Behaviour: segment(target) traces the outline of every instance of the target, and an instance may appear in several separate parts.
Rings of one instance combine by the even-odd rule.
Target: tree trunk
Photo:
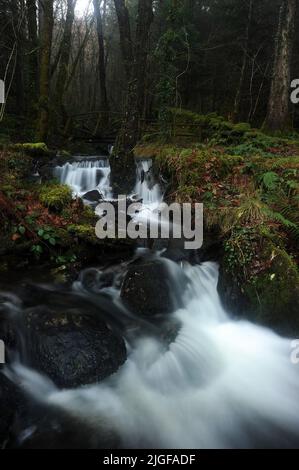
[[[72,30],[74,19],[74,12],[76,0],[67,0],[67,10],[65,24],[60,49],[60,55],[58,71],[56,84],[55,99],[57,110],[59,114],[62,119],[62,126],[64,127],[66,123],[67,119],[67,114],[64,105],[64,95],[68,77],[69,73],[69,66],[70,56],[72,44],[71,42],[72,38]]]
[[[38,46],[37,23],[37,11],[36,0],[26,0],[27,18],[28,29],[29,45],[30,48],[29,53],[29,103],[30,114],[35,114],[34,109],[36,107],[36,103],[38,94]]]
[[[14,80],[16,88],[16,100],[18,104],[18,110],[19,114],[23,115],[25,110],[25,98],[24,63],[24,53],[25,31],[24,32],[25,6],[23,0],[19,2],[17,0],[13,0],[10,5],[12,16],[14,36],[16,47],[15,65],[14,76]]]
[[[246,71],[248,55],[249,39],[249,35],[252,18],[253,8],[253,4],[254,0],[250,0],[248,10],[248,16],[246,30],[244,43],[243,50],[243,58],[238,87],[237,90],[234,103],[233,120],[235,122],[237,122],[239,117],[240,107],[242,94],[242,90]]]
[[[40,60],[39,89],[39,109],[38,130],[37,135],[39,141],[46,141],[48,136],[49,128],[50,105],[49,101],[50,87],[50,64],[53,27],[53,0],[44,0],[41,7],[43,9],[41,31],[40,41],[41,45]]]
[[[129,82],[131,75],[132,71],[133,57],[133,48],[132,43],[130,22],[129,13],[126,4],[125,0],[114,0],[115,7],[117,15],[119,28],[120,39],[120,43],[126,76],[126,77]]]
[[[276,43],[274,64],[270,95],[268,105],[268,111],[264,127],[271,132],[288,130],[291,126],[290,111],[290,85],[291,75],[290,73],[294,38],[296,10],[297,0],[283,0],[281,6],[279,16],[279,22]]]
[[[113,155],[111,159],[112,179],[112,185],[115,193],[119,194],[132,189],[136,171],[133,150],[140,137],[145,95],[145,86],[147,66],[148,46],[150,28],[153,20],[152,0],[139,0],[138,7],[138,11],[135,46],[133,52],[130,47],[126,47],[122,48],[123,58],[127,77],[129,81],[126,100],[125,115],[123,119],[122,127],[117,139]],[[119,26],[121,41],[124,41],[123,32],[127,34],[125,44],[131,44],[130,27],[123,28],[127,22],[123,17]],[[115,0],[115,5],[123,4],[122,11],[126,8],[123,1]]]
[[[100,105],[102,113],[103,118],[102,123],[99,123],[100,127],[105,122],[107,123],[109,108],[107,93],[106,82],[105,52],[104,45],[104,39],[102,18],[101,11],[101,2],[98,0],[93,0],[95,17],[96,17],[97,26],[98,48],[99,46],[98,57],[98,68],[99,72],[100,92]]]

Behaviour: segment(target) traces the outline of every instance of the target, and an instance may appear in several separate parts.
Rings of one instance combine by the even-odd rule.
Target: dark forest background
[[[45,141],[50,133],[58,135],[68,131],[67,125],[69,116],[97,111],[109,112],[116,116],[123,113],[127,105],[128,85],[130,81],[127,69],[134,67],[125,57],[126,40],[130,40],[135,48],[138,41],[138,12],[144,18],[147,0],[138,4],[138,0],[91,0],[85,14],[76,12],[76,0],[0,0],[0,78],[5,79],[8,100],[1,110],[2,126],[16,127],[19,134]],[[204,114],[215,112],[231,120],[248,122],[255,126],[262,126],[267,114],[272,77],[275,72],[275,52],[283,8],[298,3],[294,0],[155,0],[150,3],[154,15],[143,28],[149,28],[148,35],[141,42],[143,53],[148,57],[142,74],[144,91],[141,114],[143,119],[161,118],[168,107],[181,107]],[[291,67],[290,78],[299,78],[299,38],[297,34],[299,20],[298,15],[294,18],[295,28],[289,39]],[[299,128],[299,116],[296,106],[292,105],[290,110],[291,124]],[[120,16],[121,10],[130,23],[130,36],[126,35]]]

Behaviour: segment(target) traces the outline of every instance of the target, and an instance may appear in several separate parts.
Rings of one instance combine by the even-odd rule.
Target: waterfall
[[[62,166],[57,166],[54,171],[54,175],[62,184],[66,184],[72,188],[74,195],[82,196],[86,193],[92,190],[98,190],[104,198],[109,198],[111,194],[110,181],[110,168],[109,161],[106,157],[101,159],[85,160],[70,163],[68,162]]]
[[[153,172],[153,164],[151,159],[144,159],[136,161],[136,184],[133,192],[142,200],[142,209],[135,214],[134,221],[147,227],[148,227],[150,223],[154,226],[159,227],[161,223],[161,220],[159,214],[156,210],[163,201],[163,195],[160,184],[157,181]]]
[[[184,308],[172,313],[180,321],[182,326],[176,339],[167,350],[157,339],[141,337],[131,349],[127,361],[113,377],[100,384],[68,391],[59,390],[41,375],[18,364],[14,366],[15,379],[38,401],[64,411],[90,425],[101,435],[104,422],[119,435],[121,446],[128,448],[245,448],[287,446],[298,444],[299,428],[299,376],[297,368],[290,361],[290,341],[280,337],[269,330],[245,321],[232,320],[223,309],[217,292],[218,266],[209,262],[197,267],[186,264],[181,268],[170,261],[166,261],[172,272],[182,269],[189,280],[189,287],[184,296]]]
[[[135,193],[142,199],[145,206],[153,206],[157,205],[162,202],[163,197],[160,185],[158,183],[155,179],[152,173],[152,162],[151,158],[146,160],[137,160],[137,179],[135,189]]]
[[[96,189],[100,191],[104,199],[111,198],[110,176],[111,172],[108,158],[102,158],[100,159],[83,159],[79,161],[72,162],[68,162],[62,166],[57,166],[54,171],[54,175],[62,184],[66,184],[72,188],[74,194],[81,197],[88,192]],[[145,208],[152,209],[156,207],[163,200],[163,195],[159,184],[152,173],[152,160],[139,160],[136,165],[136,184],[133,192],[143,201]]]

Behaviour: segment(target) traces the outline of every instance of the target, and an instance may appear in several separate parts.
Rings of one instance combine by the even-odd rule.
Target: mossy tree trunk
[[[39,85],[39,111],[37,137],[39,141],[46,141],[48,136],[49,129],[50,109],[50,68],[51,52],[53,29],[53,0],[45,0],[41,3],[42,15],[42,23],[40,26],[40,42],[41,46],[40,53],[40,62]]]
[[[291,126],[290,111],[290,85],[291,77],[290,73],[295,29],[295,20],[297,4],[297,0],[283,0],[280,9],[277,35],[276,40],[275,54],[273,72],[270,95],[268,105],[268,112],[264,126],[265,130],[272,132],[288,130]]]
[[[135,44],[133,48],[132,43],[130,25],[128,11],[123,0],[115,0],[115,4],[118,16],[120,35],[124,65],[128,82],[128,87],[126,99],[125,113],[121,129],[117,139],[113,155],[111,159],[112,181],[114,192],[119,194],[132,189],[135,178],[136,171],[133,150],[140,137],[141,127],[145,98],[145,88],[147,68],[148,46],[150,29],[153,19],[153,0],[139,0]]]

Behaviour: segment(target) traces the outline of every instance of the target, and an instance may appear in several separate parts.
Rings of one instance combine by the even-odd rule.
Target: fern
[[[265,189],[268,191],[272,191],[276,189],[279,185],[280,181],[280,178],[277,173],[271,171],[263,174],[260,178],[260,182],[264,188]]]
[[[297,242],[299,242],[299,227],[298,223],[292,221],[285,217],[286,214],[287,216],[287,208],[285,208],[285,216],[282,212],[277,212],[268,208],[264,208],[266,214],[269,218],[278,222],[282,225],[292,238]]]

